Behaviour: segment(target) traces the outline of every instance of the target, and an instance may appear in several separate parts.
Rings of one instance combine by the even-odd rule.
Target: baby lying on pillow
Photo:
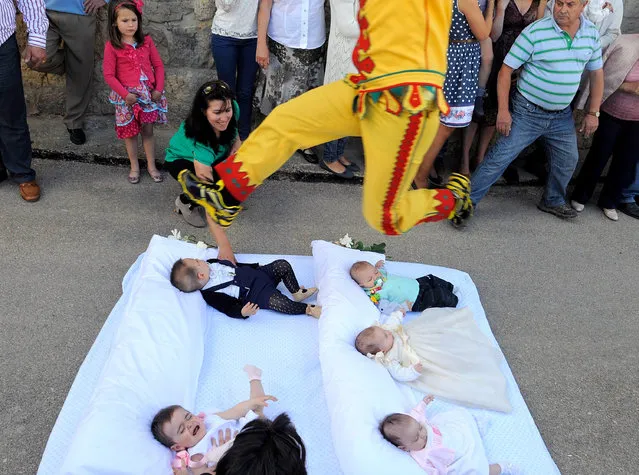
[[[380,431],[385,439],[411,456],[426,473],[439,475],[452,474],[505,475],[516,475],[520,472],[511,464],[489,464],[477,422],[467,410],[460,408],[443,412],[428,420],[425,413],[427,405],[433,401],[433,396],[428,395],[408,414],[396,413],[386,416],[380,425]]]
[[[245,365],[244,370],[248,373],[250,384],[250,399],[240,403],[225,411],[206,414],[200,413],[196,415],[177,405],[167,407],[159,411],[154,418],[151,425],[151,431],[155,439],[165,446],[176,452],[191,468],[207,467],[214,467],[220,459],[232,446],[234,435],[252,420],[263,417],[263,408],[268,406],[268,401],[278,401],[274,396],[265,395],[261,381],[261,370],[251,365]],[[222,443],[217,442],[222,438],[229,441]],[[228,432],[224,438],[223,431]]]
[[[382,299],[397,304],[405,304],[408,310],[419,312],[431,307],[456,307],[459,298],[453,293],[453,285],[448,282],[433,275],[424,276],[416,279],[388,274],[384,266],[384,260],[379,260],[375,266],[365,261],[359,261],[353,264],[350,270],[350,275],[365,291],[374,304],[378,305]]]
[[[175,262],[172,268],[170,278],[172,285],[183,292],[192,292],[200,290],[205,301],[219,311],[233,318],[248,318],[262,308],[293,315],[305,314],[319,319],[322,308],[316,305],[301,303],[317,292],[316,288],[307,289],[299,285],[290,263],[285,260],[280,259],[266,265],[234,263],[224,260],[212,259],[205,261],[200,259],[184,258]],[[277,290],[277,285],[282,281],[292,295],[293,301]]]

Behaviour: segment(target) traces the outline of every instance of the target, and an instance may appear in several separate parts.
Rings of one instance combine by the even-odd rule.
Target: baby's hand
[[[258,411],[264,408],[269,406],[268,401],[275,401],[279,400],[275,397],[270,395],[266,395],[264,396],[259,396],[240,403],[242,406],[242,410],[246,409],[246,414],[249,411]]]
[[[379,260],[375,265],[376,268],[378,269],[383,267],[384,265],[384,260]]]
[[[613,5],[609,2],[606,2],[602,7],[602,9],[610,9],[608,10],[612,13],[614,13],[614,9]]]
[[[421,363],[416,363],[418,364],[413,365],[413,369],[419,373],[421,374],[422,373],[423,367]]]
[[[423,398],[423,402],[427,405],[434,401],[434,396],[432,395],[428,395]]]
[[[250,302],[246,303],[248,304],[245,304],[241,311],[242,316],[247,317],[251,316],[256,314],[259,309],[257,305]]]
[[[132,93],[128,93],[125,99],[126,104],[131,106],[135,104],[136,103],[138,98],[137,95],[136,95]]]
[[[155,90],[151,93],[151,97],[153,102],[157,102],[161,99],[162,95],[161,91]]]

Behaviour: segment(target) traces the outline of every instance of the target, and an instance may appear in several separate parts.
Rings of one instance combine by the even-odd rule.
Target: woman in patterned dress
[[[513,44],[524,28],[538,19],[543,17],[546,6],[548,0],[497,0],[497,6],[491,34],[494,54],[493,65],[487,87],[487,96],[484,107],[485,113],[483,118],[473,116],[473,121],[468,128],[469,140],[470,144],[464,151],[464,157],[469,163],[470,159],[470,147],[477,130],[481,126],[480,134],[475,161],[475,165],[481,164],[495,133],[495,126],[498,106],[497,101],[497,77],[505,58]],[[513,74],[513,82],[517,81],[517,76]]]
[[[453,18],[449,37],[450,41],[447,55],[448,61],[448,67],[444,89],[444,94],[451,110],[448,115],[441,115],[440,127],[434,140],[422,163],[414,181],[415,188],[426,188],[428,184],[428,175],[430,168],[425,165],[432,163],[443,146],[455,129],[466,127],[470,124],[474,109],[481,58],[480,46],[479,42],[489,37],[493,22],[495,0],[488,0],[485,17],[480,8],[478,0],[453,0]],[[469,170],[461,169],[461,174],[469,175]]]

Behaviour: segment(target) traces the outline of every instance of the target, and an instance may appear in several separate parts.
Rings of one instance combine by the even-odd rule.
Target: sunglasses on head
[[[206,86],[202,91],[202,95],[207,96],[220,89],[225,92],[230,92],[230,88],[224,83],[220,81],[210,85]]]

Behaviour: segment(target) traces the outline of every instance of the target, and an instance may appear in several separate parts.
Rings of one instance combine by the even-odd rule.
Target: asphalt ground
[[[638,474],[639,327],[638,262],[639,222],[624,215],[613,224],[592,204],[574,221],[566,222],[538,211],[535,206],[541,192],[537,187],[495,187],[485,199],[470,226],[461,232],[444,223],[421,226],[400,237],[384,237],[369,228],[361,216],[361,187],[357,185],[270,180],[251,197],[247,209],[228,232],[236,252],[298,254],[309,255],[312,239],[334,240],[347,233],[368,243],[385,241],[391,259],[426,263],[462,269],[470,274],[479,290],[488,318],[554,460],[564,474]],[[146,174],[139,185],[129,185],[125,168],[83,163],[40,160],[34,161],[43,190],[42,200],[33,204],[23,202],[14,183],[0,183],[1,220],[0,233],[0,397],[0,458],[3,474],[35,474],[49,434],[76,373],[102,325],[120,295],[122,276],[155,234],[168,235],[173,227],[210,241],[205,230],[190,229],[171,209],[179,187],[169,176],[164,184],[154,184]]]

